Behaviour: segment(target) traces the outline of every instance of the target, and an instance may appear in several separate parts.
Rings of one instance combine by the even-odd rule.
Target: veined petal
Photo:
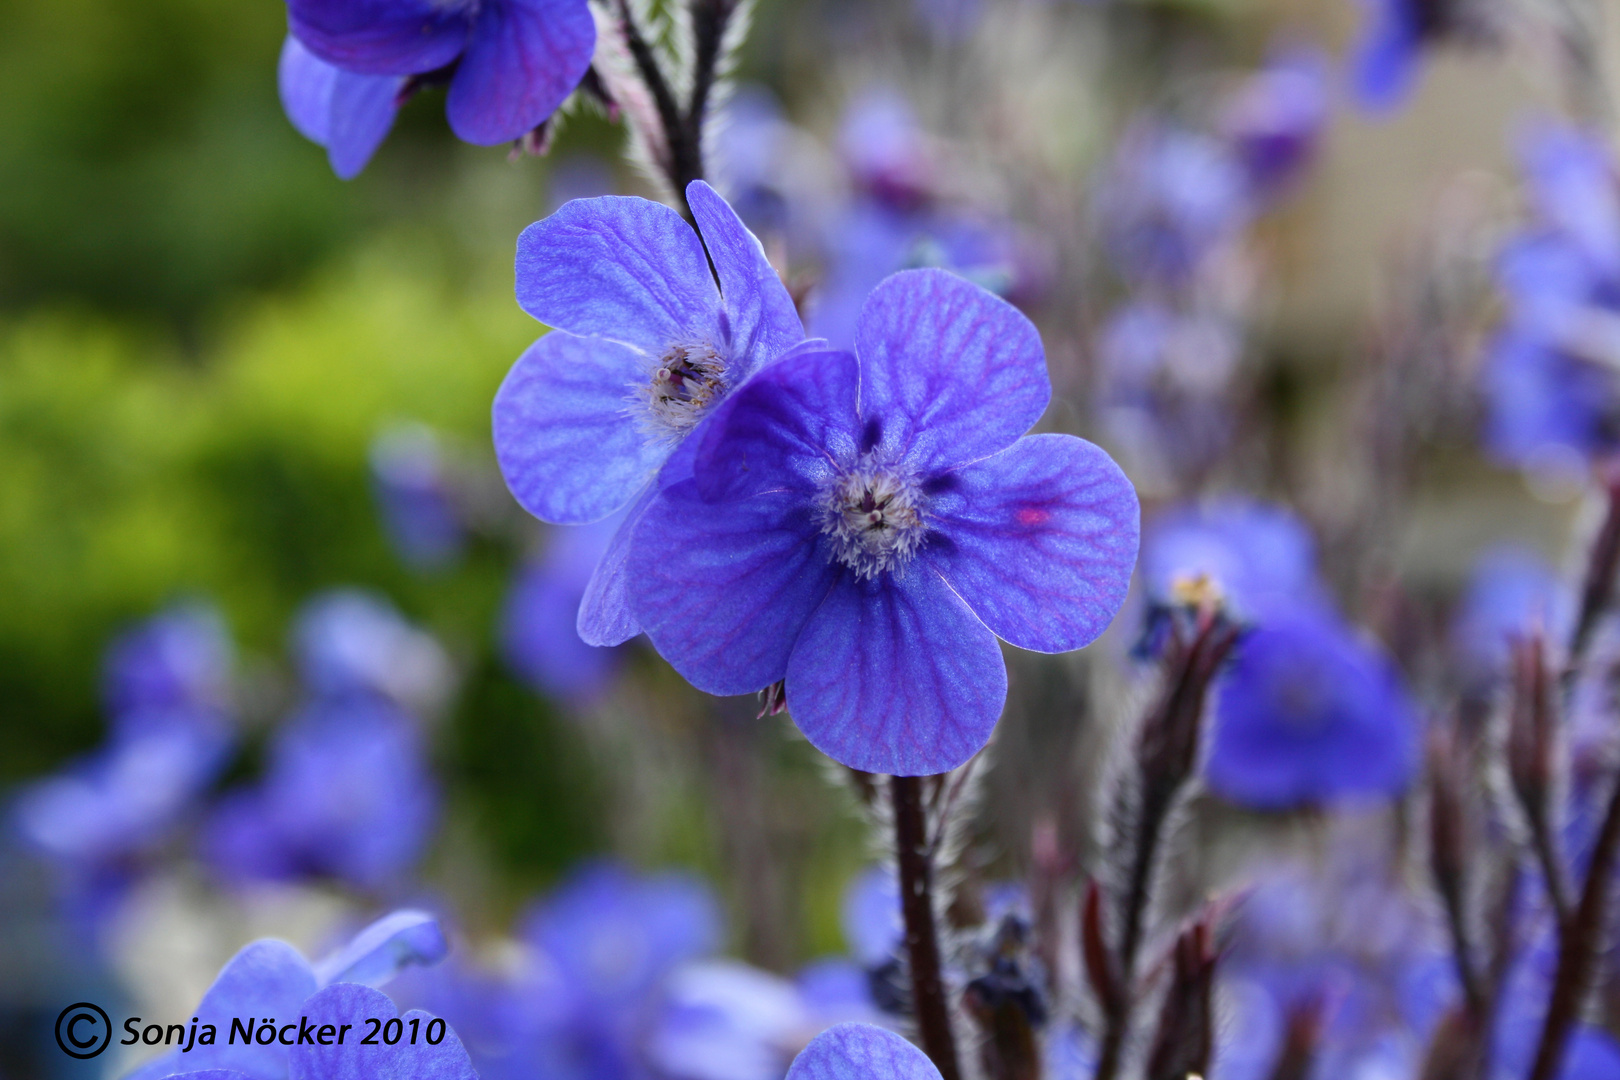
[[[647,509],[630,547],[629,570],[637,585],[630,596],[636,615],[660,654],[696,688],[715,694],[752,693],[784,677],[795,638],[837,574],[817,543],[811,508],[801,492],[774,493],[716,505],[700,503],[694,484],[688,481],[669,488]]]
[[[635,345],[657,358],[673,343],[693,343],[702,338],[717,347],[719,297],[699,238],[675,211],[661,204],[634,197],[604,196],[572,201],[548,217],[526,228],[519,238],[516,263],[517,299],[525,311],[543,323],[581,335],[595,335]]]
[[[1050,384],[1039,334],[1027,318],[1009,304],[970,282],[940,269],[902,271],[883,280],[867,299],[856,328],[856,350],[861,366],[861,413],[864,419],[882,422],[882,446],[904,456],[915,469],[931,471],[971,462],[1008,447],[1037,421],[1050,401]]]
[[[436,918],[425,911],[405,909],[393,912],[368,925],[346,945],[325,957],[313,967],[320,985],[344,982],[378,986],[388,981],[405,966],[437,964],[448,952],[448,943]]]
[[[844,572],[802,629],[788,662],[786,682],[789,711],[810,742],[838,762],[863,771],[901,775],[927,775],[945,772],[965,762],[987,743],[1006,700],[1007,673],[995,636],[937,574],[918,560],[901,572],[863,580]]]
[[[289,29],[317,56],[346,70],[369,74],[404,75],[429,72],[455,61],[466,45],[471,27],[471,4],[465,1],[447,3],[442,0],[288,0]]]
[[[641,633],[641,628],[632,611],[627,593],[628,572],[627,563],[634,530],[657,493],[657,485],[651,484],[645,487],[627,512],[588,581],[578,612],[577,629],[579,636],[587,645],[610,646],[621,644]]]
[[[828,1028],[810,1042],[794,1061],[785,1080],[939,1080],[940,1073],[924,1053],[898,1034],[870,1024],[844,1023]]]
[[[308,1016],[312,1023],[350,1025],[351,1036],[340,1045],[294,1044],[287,1052],[289,1080],[361,1080],[383,1076],[391,1080],[479,1080],[468,1055],[456,1033],[446,1025],[445,1035],[437,1045],[401,1038],[392,1046],[384,1043],[363,1044],[361,1036],[370,1029],[367,1021],[374,1018],[385,1025],[397,1017],[407,1033],[413,1021],[420,1021],[423,1028],[434,1019],[431,1014],[415,1009],[401,1016],[393,1002],[381,992],[360,984],[336,983],[313,995],[294,1015]]]
[[[725,200],[706,183],[700,180],[688,184],[686,195],[704,245],[714,265],[729,322],[730,340],[729,355],[738,381],[761,365],[772,361],[804,339],[805,333],[795,305],[775,268],[771,266],[758,239],[747,228]]]
[[[732,500],[789,488],[808,490],[831,475],[834,462],[854,455],[858,449],[859,432],[856,408],[860,372],[854,356],[818,342],[794,349],[733,392],[708,420],[692,467],[700,495],[708,501]]]
[[[1018,647],[1055,653],[1085,646],[1105,629],[1123,604],[1136,560],[1140,527],[1140,508],[1134,488],[1111,458],[1097,446],[1069,435],[1047,434],[1024,437],[1007,450],[948,475],[951,487],[934,498],[932,533],[921,557],[937,570],[995,634]]]
[[[335,174],[341,179],[351,179],[362,171],[390,131],[398,110],[399,96],[406,80],[401,76],[369,75],[339,71],[333,83],[327,145],[329,160]]]
[[[492,145],[516,139],[531,131],[554,112],[577,85],[590,64],[595,45],[595,23],[585,0],[486,0],[479,8],[472,34],[450,86],[447,99],[447,115],[452,130],[462,140],[479,145]]]
[[[508,486],[521,505],[542,520],[573,525],[597,520],[624,506],[651,477],[668,451],[646,437],[630,413],[634,390],[645,376],[649,359],[629,347],[606,339],[581,337],[555,330],[533,344],[514,365],[496,395],[493,412],[493,432],[498,461]]]

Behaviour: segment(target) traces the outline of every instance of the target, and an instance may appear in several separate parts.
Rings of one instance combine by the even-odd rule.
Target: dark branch
[[[961,1076],[947,990],[944,981],[932,889],[933,870],[920,778],[896,776],[890,778],[895,844],[913,1008],[919,1040],[944,1080],[960,1080]]]

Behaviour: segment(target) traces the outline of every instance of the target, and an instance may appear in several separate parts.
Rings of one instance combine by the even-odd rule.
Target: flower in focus
[[[857,1023],[846,1023],[834,1026],[816,1037],[793,1062],[787,1074],[787,1080],[845,1080],[852,1077],[870,1078],[874,1080],[938,1080],[940,1073],[924,1053],[898,1034],[872,1025]]]
[[[617,516],[579,527],[556,527],[543,554],[519,572],[508,593],[501,618],[500,635],[507,665],[526,683],[545,696],[578,708],[589,705],[608,688],[624,659],[620,648],[593,646],[582,640],[577,629],[578,612],[592,574],[608,549],[621,521]]]
[[[629,535],[652,493],[651,479],[721,399],[805,337],[792,300],[755,238],[709,185],[697,180],[686,191],[699,232],[666,206],[638,198],[606,197],[574,201],[521,234],[517,262],[517,295],[525,311],[553,328],[516,362],[494,400],[494,439],[502,473],[519,504],[544,521],[566,524],[593,523],[634,502],[587,589],[579,620],[580,636],[593,645],[615,645],[639,633],[624,596],[623,567]]]
[[[386,430],[373,441],[369,454],[374,495],[389,539],[402,560],[415,569],[432,570],[447,567],[459,559],[466,541],[466,529],[456,504],[444,453],[433,431],[419,424]]]
[[[1218,684],[1216,721],[1205,775],[1212,791],[1240,805],[1277,810],[1396,795],[1410,783],[1419,762],[1419,719],[1391,660],[1329,612],[1305,606],[1285,613],[1272,613],[1239,643],[1235,659]]]
[[[274,1040],[267,1045],[230,1039],[231,1021],[292,1023],[295,1030],[302,1016],[319,1023],[353,1021],[343,1003],[359,1001],[381,1020],[396,1014],[387,998],[370,987],[381,986],[407,966],[437,964],[449,949],[437,921],[421,911],[401,910],[378,919],[335,952],[312,966],[291,944],[264,938],[242,948],[223,968],[192,1015],[198,1022],[198,1039],[187,1049],[177,1048],[130,1074],[126,1080],[152,1080],[225,1069],[253,1080],[287,1080],[288,1076],[385,1075],[436,1080],[473,1076],[470,1068],[394,1071],[372,1057],[362,1072],[342,1072],[334,1063],[375,1048],[381,1057],[384,1047],[358,1047],[359,1034],[340,1047],[289,1046]],[[418,1053],[424,1065],[445,1058],[466,1063],[466,1056],[452,1030],[439,1047],[401,1045]],[[205,1043],[204,1025],[213,1025],[216,1037]],[[367,1026],[362,1020],[352,1030],[363,1033]]]
[[[521,139],[545,122],[577,85],[590,65],[595,46],[595,23],[585,0],[288,0],[290,37],[283,51],[280,74],[281,95],[288,114],[299,131],[328,149],[335,173],[345,178],[358,174],[387,133],[401,99],[418,85],[448,82],[446,110],[451,129],[463,141],[487,146]]]
[[[942,270],[915,270],[891,276],[871,295],[858,323],[855,354],[808,345],[762,372],[727,401],[696,452],[693,479],[670,485],[644,514],[630,554],[637,617],[660,652],[694,686],[715,694],[749,693],[785,679],[788,705],[801,731],[822,751],[849,767],[891,774],[939,773],[959,765],[985,745],[1006,699],[1006,672],[996,637],[1032,651],[1060,652],[1085,646],[1105,629],[1122,603],[1137,550],[1139,510],[1133,487],[1103,450],[1064,434],[1020,437],[1043,414],[1051,393],[1036,328],[1005,302]]]

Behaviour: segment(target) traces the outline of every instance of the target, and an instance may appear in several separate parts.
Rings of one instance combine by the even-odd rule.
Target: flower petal
[[[1354,74],[1355,92],[1363,107],[1375,112],[1387,113],[1395,109],[1407,98],[1415,83],[1421,57],[1422,41],[1410,0],[1365,0],[1368,23],[1357,51]]]
[[[1138,552],[1140,507],[1134,488],[1111,458],[1096,445],[1068,435],[1047,434],[1024,437],[1007,450],[949,475],[951,487],[934,498],[934,532],[922,555],[998,636],[1020,648],[1056,653],[1085,646],[1105,629],[1123,604]]]
[[[625,505],[654,473],[668,451],[645,436],[628,413],[634,387],[641,382],[647,368],[647,358],[621,343],[554,331],[534,343],[512,367],[494,400],[493,431],[498,461],[509,488],[523,507],[547,522],[574,524],[598,520]]]
[[[729,325],[730,339],[729,358],[739,381],[762,364],[772,361],[806,337],[795,304],[775,268],[769,262],[760,243],[721,196],[700,179],[688,185],[686,196],[719,281]]]
[[[939,1080],[940,1073],[924,1053],[899,1035],[873,1025],[861,1023],[845,1023],[828,1028],[810,1042],[791,1065],[785,1080]]]
[[[860,433],[856,413],[860,372],[854,356],[817,341],[794,350],[735,390],[709,418],[692,466],[700,495],[707,501],[739,500],[764,492],[787,489],[809,490],[832,473],[832,461],[855,455]]]
[[[339,69],[315,56],[295,37],[289,34],[285,40],[278,64],[278,90],[285,113],[296,130],[306,138],[319,145],[326,146],[329,136],[332,88]]]
[[[446,111],[451,128],[462,141],[490,146],[522,137],[551,115],[575,88],[589,66],[595,47],[595,23],[585,0],[486,0],[479,9],[473,31],[449,88]]]
[[[915,561],[904,571],[864,581],[843,573],[797,637],[787,667],[788,706],[798,726],[811,743],[838,762],[864,771],[897,775],[927,775],[945,772],[965,762],[987,743],[1006,699],[1007,673],[996,638],[934,571]]]
[[[628,570],[638,585],[630,598],[637,617],[660,654],[695,687],[713,694],[742,694],[756,691],[784,677],[795,638],[835,577],[835,570],[818,546],[810,505],[800,492],[775,493],[717,505],[701,504],[693,482],[687,481],[667,489],[648,508],[632,542]]]
[[[631,609],[627,586],[629,573],[627,565],[634,530],[657,493],[657,486],[648,484],[625,514],[589,579],[578,610],[577,631],[580,639],[590,646],[617,646],[640,634],[642,630]]]
[[[361,172],[389,133],[398,110],[399,96],[406,79],[400,76],[368,75],[339,71],[333,83],[327,148],[331,168],[340,179],[351,179]]]
[[[403,968],[410,965],[432,965],[443,959],[448,950],[448,943],[437,919],[425,911],[406,909],[393,912],[375,921],[359,932],[349,943],[321,960],[315,967],[317,979],[322,985],[343,982],[377,986],[388,981]]]
[[[661,204],[634,197],[604,196],[572,201],[548,217],[526,228],[519,238],[516,263],[517,299],[525,311],[543,323],[581,335],[596,335],[637,346],[658,357],[673,343],[713,339],[718,333],[719,296],[699,239],[677,212]]]
[[[287,1050],[281,1045],[246,1045],[228,1038],[232,1019],[254,1017],[297,1017],[301,1006],[316,989],[316,978],[306,960],[291,946],[279,940],[263,939],[245,946],[224,966],[194,1013],[203,1025],[214,1024],[218,1040],[210,1045],[197,1044],[189,1052],[173,1051],[139,1071],[140,1080],[150,1080],[188,1072],[221,1069],[235,1070],[257,1080],[285,1080],[287,1073]]]
[[[336,983],[318,992],[291,1015],[308,1016],[312,1025],[350,1025],[346,1039],[341,1045],[295,1044],[287,1052],[289,1080],[365,1080],[381,1076],[394,1080],[479,1080],[468,1055],[456,1033],[446,1025],[444,1037],[437,1045],[401,1037],[394,1046],[383,1043],[363,1044],[362,1039],[371,1028],[367,1021],[374,1018],[385,1025],[397,1017],[401,1020],[404,1032],[410,1032],[412,1021],[421,1021],[423,1029],[435,1018],[418,1009],[401,1016],[391,999],[373,988],[351,983]]]
[[[319,58],[353,72],[372,74],[403,75],[433,71],[454,61],[466,45],[471,24],[469,3],[439,0],[288,0],[289,29]]]
[[[995,295],[944,270],[903,270],[883,280],[867,299],[856,328],[856,352],[861,363],[861,416],[882,422],[882,446],[905,456],[916,469],[935,470],[974,461],[1006,448],[1038,420],[1050,400],[1051,390],[1039,334],[1026,317]]]

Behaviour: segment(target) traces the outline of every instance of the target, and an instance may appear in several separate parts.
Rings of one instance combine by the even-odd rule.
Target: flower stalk
[[[890,784],[895,845],[913,1009],[920,1043],[945,1080],[962,1080],[948,994],[945,983],[933,891],[933,858],[923,801],[921,777],[893,776]]]

